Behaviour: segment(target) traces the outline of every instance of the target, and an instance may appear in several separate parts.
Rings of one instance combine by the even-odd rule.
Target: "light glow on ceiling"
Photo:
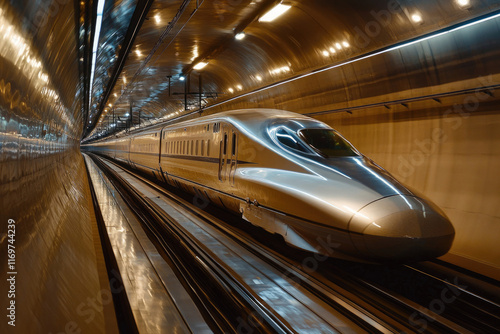
[[[195,65],[194,65],[193,69],[197,70],[201,70],[202,69],[207,65],[208,65],[208,62],[201,61],[199,62]]]
[[[261,17],[260,17],[258,21],[261,22],[270,22],[274,20],[283,14],[291,8],[291,6],[289,5],[284,5],[280,3],[274,7],[266,13]]]
[[[423,20],[421,15],[417,13],[416,13],[412,15],[411,18],[415,23],[421,23]]]
[[[277,68],[270,71],[271,74],[276,75],[283,73],[289,72],[290,71],[290,67],[288,66],[282,66],[284,67]]]
[[[244,32],[241,32],[235,35],[235,39],[240,40],[244,39],[246,35]]]

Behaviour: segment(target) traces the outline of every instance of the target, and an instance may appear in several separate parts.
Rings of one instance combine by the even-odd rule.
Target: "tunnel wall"
[[[81,108],[78,48],[74,4],[80,2],[64,1],[0,1],[0,219],[1,299],[2,319],[0,326],[0,333],[84,332],[103,333],[106,327],[103,313],[102,290],[99,273],[105,271],[99,264],[103,256],[95,246],[96,237],[91,218],[93,214],[83,160],[78,148],[83,116]],[[15,261],[8,263],[8,256]]]
[[[208,107],[205,114],[232,109],[260,107],[285,109],[313,116],[340,130],[362,152],[386,168],[400,180],[429,197],[445,210],[456,228],[456,239],[450,253],[500,269],[500,250],[496,245],[500,230],[500,213],[497,205],[500,201],[498,170],[500,164],[498,124],[499,120],[500,48],[500,18],[495,19],[374,55],[358,58],[323,71],[293,78]]]

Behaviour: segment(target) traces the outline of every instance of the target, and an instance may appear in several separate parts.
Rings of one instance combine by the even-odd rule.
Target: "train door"
[[[233,185],[234,187],[234,176],[237,166],[237,142],[238,138],[237,137],[237,133],[234,131],[230,131],[232,132],[231,141],[231,157],[229,171],[229,181],[232,187]]]
[[[227,162],[228,146],[229,137],[228,139],[229,132],[229,129],[227,125],[221,125],[221,137],[219,155],[219,169],[218,176],[220,181],[225,181],[226,179]]]

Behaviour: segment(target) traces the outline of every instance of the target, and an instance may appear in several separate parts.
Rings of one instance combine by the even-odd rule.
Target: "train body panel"
[[[344,138],[328,125],[305,116],[280,110],[254,109],[225,112],[167,126],[158,127],[130,136],[94,144],[96,150],[112,158],[127,162],[133,167],[153,175],[157,178],[194,194],[196,203],[202,205],[208,200],[227,209],[241,214],[244,219],[273,233],[278,233],[293,246],[331,256],[353,260],[374,262],[416,260],[440,256],[448,251],[454,238],[454,229],[445,214],[430,201],[406,188],[381,167],[360,153]]]

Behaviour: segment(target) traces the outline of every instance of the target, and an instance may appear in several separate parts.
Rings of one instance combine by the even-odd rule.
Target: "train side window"
[[[204,140],[201,140],[200,147],[200,152],[201,150],[200,155],[203,156],[204,156]]]
[[[232,137],[232,156],[235,156],[236,152],[236,133],[233,132]]]
[[[199,142],[200,141],[196,140],[195,147],[195,153],[196,157],[198,154],[198,148]]]
[[[194,146],[194,140],[191,140],[191,149],[190,151],[191,155],[195,155]]]
[[[211,131],[210,130],[210,124],[208,124],[207,127],[207,132]]]
[[[210,156],[210,140],[207,140],[207,146],[206,155],[209,156]]]
[[[224,134],[223,152],[224,155],[226,155],[227,151],[228,138],[227,134]]]

